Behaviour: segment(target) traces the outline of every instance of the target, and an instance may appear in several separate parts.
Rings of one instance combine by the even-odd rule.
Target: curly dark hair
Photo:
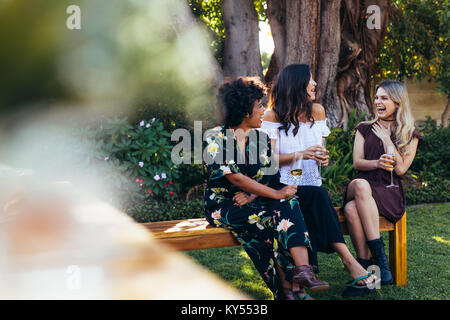
[[[269,107],[273,109],[277,116],[277,120],[283,125],[278,129],[283,130],[287,133],[292,123],[294,127],[293,133],[296,135],[299,128],[299,122],[298,117],[301,115],[305,115],[308,121],[312,122],[311,127],[314,123],[314,120],[312,116],[312,102],[308,100],[310,99],[306,90],[311,77],[310,66],[303,64],[292,64],[284,68],[279,74],[271,90]]]
[[[220,107],[221,121],[225,126],[227,128],[239,126],[245,117],[252,114],[254,103],[255,101],[263,98],[266,93],[266,88],[262,82],[256,77],[241,77],[234,80],[229,80],[221,85],[218,90],[218,98]]]

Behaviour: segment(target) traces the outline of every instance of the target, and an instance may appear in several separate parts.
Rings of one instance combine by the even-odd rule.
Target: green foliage
[[[222,0],[187,0],[189,6],[196,17],[205,24],[210,31],[212,36],[211,47],[215,57],[219,64],[223,66],[224,43],[226,36],[226,32],[222,12]],[[266,11],[267,7],[266,0],[254,0],[254,6],[260,21],[267,21]]]
[[[387,34],[377,62],[381,70],[381,78],[395,78],[400,80],[406,77],[420,80],[426,77],[430,77],[438,82],[440,91],[450,96],[449,68],[450,64],[449,49],[450,9],[449,0],[396,0],[392,2],[394,14],[387,29]]]
[[[60,75],[55,64],[56,56],[60,51],[61,31],[65,29],[63,18],[68,4],[63,1],[0,1],[0,43],[5,44],[0,51],[0,62],[1,66],[0,79],[0,113],[10,114],[14,105],[14,112],[19,108],[26,108],[31,101],[47,99],[57,99],[69,95],[68,85],[59,81]],[[60,27],[48,24],[48,21],[61,21]]]
[[[404,184],[405,188],[406,201],[408,205],[426,203],[450,202],[450,180],[433,177],[432,179],[428,178],[427,182],[423,182],[422,185],[410,184]]]
[[[416,183],[405,183],[405,191],[408,204],[412,204],[450,201],[450,146],[445,142],[450,141],[450,126],[445,127],[441,123],[438,127],[435,121],[428,116],[422,131],[423,137],[423,141],[419,147],[415,158],[406,176],[416,178]]]
[[[196,218],[200,218],[204,216],[203,200],[195,200],[185,201],[175,200],[168,202],[155,201],[151,199],[147,199],[139,202],[130,202],[125,205],[124,211],[138,222],[147,222],[160,221],[175,220]]]
[[[356,127],[364,118],[365,114],[357,115],[357,110],[355,107],[350,114],[349,117],[347,130],[345,131],[340,128],[331,129],[331,132],[326,141],[327,149],[330,153],[330,166],[322,168],[322,176],[324,177],[323,186],[328,192],[335,194],[341,192],[354,175],[355,171],[353,167],[353,145]]]
[[[450,179],[450,147],[448,143],[450,140],[450,126],[445,127],[441,123],[438,127],[435,120],[433,120],[428,116],[423,131],[422,129],[423,137],[423,141],[419,147],[414,161],[411,167],[411,171],[427,174],[433,174],[434,176],[446,179]]]
[[[192,164],[190,165],[180,165],[179,169],[181,174],[179,175],[183,177],[183,182],[180,186],[179,190],[180,194],[187,194],[192,187],[200,185],[205,182],[205,178],[202,165],[200,164]],[[199,192],[203,192],[203,188],[200,188]]]
[[[221,66],[223,63],[224,46],[225,32],[225,27],[222,14],[222,5],[221,0],[188,0],[188,4],[190,7],[194,15],[207,26],[211,33],[212,38],[211,47],[213,52],[216,59]]]
[[[170,139],[171,135],[164,127],[160,120],[154,118],[149,121],[142,121],[136,124],[130,124],[127,118],[120,118],[107,119],[104,124],[95,129],[85,128],[78,133],[83,142],[89,146],[83,165],[88,166],[92,165],[101,167],[104,174],[104,179],[114,185],[119,194],[126,194],[125,198],[134,201],[141,201],[147,198],[158,199],[173,199],[178,193],[177,181],[180,177],[179,168],[171,162],[171,153],[172,147]]]

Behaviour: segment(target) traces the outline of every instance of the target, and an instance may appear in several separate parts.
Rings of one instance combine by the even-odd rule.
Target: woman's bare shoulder
[[[264,114],[263,119],[263,121],[278,122],[276,113],[275,113],[273,109],[267,109]]]
[[[323,106],[321,104],[317,103],[313,103],[312,108],[312,115],[315,121],[325,120],[326,119],[325,110]]]

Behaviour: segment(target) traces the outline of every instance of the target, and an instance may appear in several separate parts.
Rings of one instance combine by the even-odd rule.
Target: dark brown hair
[[[312,103],[310,100],[306,89],[309,83],[311,77],[310,66],[303,64],[293,64],[286,67],[279,73],[270,93],[269,107],[273,109],[276,114],[278,122],[283,125],[278,129],[283,130],[287,133],[291,125],[295,125],[293,132],[295,136],[299,128],[299,116],[303,114],[306,116],[307,120],[312,122],[312,126],[314,124],[314,120],[312,116]]]

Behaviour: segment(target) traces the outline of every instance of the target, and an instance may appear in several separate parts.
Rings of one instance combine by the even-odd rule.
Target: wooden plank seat
[[[155,237],[161,241],[173,247],[177,250],[193,250],[234,246],[240,245],[231,232],[223,228],[219,228],[212,226],[203,218],[178,220],[143,223],[142,225],[152,232]],[[407,256],[406,249],[406,211],[402,218],[394,225],[383,217],[380,217],[380,232],[389,231],[389,257],[390,267],[394,277],[395,284],[401,286],[406,285],[407,281],[407,266],[406,262]],[[336,207],[343,234],[348,234],[345,218],[338,208],[340,207]]]

